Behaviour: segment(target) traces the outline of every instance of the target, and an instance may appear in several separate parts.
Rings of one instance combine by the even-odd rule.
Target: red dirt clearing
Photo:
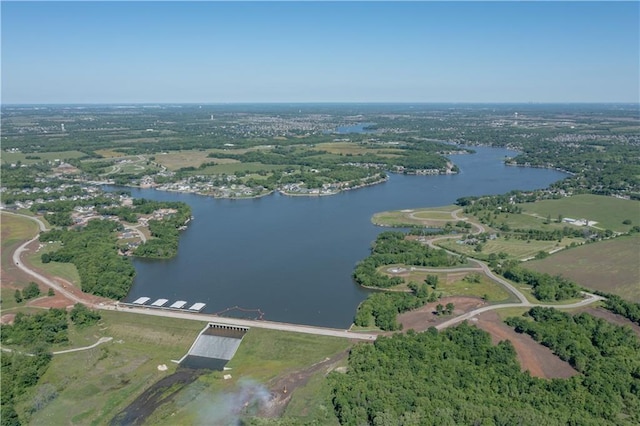
[[[532,376],[543,378],[567,378],[580,373],[575,370],[566,362],[557,357],[550,349],[538,343],[528,335],[518,333],[501,321],[499,317],[495,312],[489,311],[481,314],[473,318],[470,323],[491,334],[492,342],[495,344],[503,340],[510,340],[513,345],[520,363],[522,371],[529,371]]]
[[[398,315],[398,321],[403,327],[404,331],[412,329],[417,332],[421,332],[446,321],[452,318],[486,305],[482,299],[470,297],[449,297],[443,298],[436,302],[430,303],[418,309]],[[438,316],[434,314],[437,305],[441,304],[444,306],[448,303],[454,303],[454,308],[453,315],[448,315]]]

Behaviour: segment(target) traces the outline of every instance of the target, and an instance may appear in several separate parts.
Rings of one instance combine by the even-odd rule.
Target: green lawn
[[[634,225],[640,225],[640,201],[625,200],[607,196],[585,194],[553,200],[544,200],[533,203],[522,204],[523,210],[528,213],[534,213],[544,217],[550,216],[552,220],[556,220],[559,214],[565,218],[584,219],[597,222],[596,227],[621,232],[627,232]],[[621,222],[627,219],[631,220],[633,225],[625,225]]]

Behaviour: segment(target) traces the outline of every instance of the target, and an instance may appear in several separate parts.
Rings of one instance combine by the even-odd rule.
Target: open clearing
[[[461,243],[457,243],[455,239],[450,239],[439,241],[437,245],[452,251],[472,257],[486,260],[489,254],[506,253],[509,258],[521,260],[534,257],[540,251],[548,252],[566,247],[574,242],[579,244],[584,240],[573,238],[563,238],[561,242],[555,241],[523,240],[512,238],[508,239],[500,237],[482,244],[482,251],[479,253],[475,251],[476,246]]]
[[[503,340],[510,340],[513,345],[520,363],[522,371],[529,371],[532,376],[544,378],[566,378],[578,374],[567,362],[563,361],[554,354],[551,350],[532,339],[529,335],[518,333],[508,325],[504,324],[496,312],[489,311],[480,314],[469,322],[475,325],[491,334],[492,342],[495,344]]]
[[[217,159],[208,157],[209,153],[214,152],[211,150],[185,150],[183,151],[173,151],[161,154],[155,154],[155,161],[171,170],[177,170],[184,167],[193,167],[198,168],[201,164],[214,161],[219,164],[226,163],[231,163],[238,162],[237,160],[229,159]]]
[[[13,251],[23,242],[34,237],[38,232],[38,227],[34,221],[24,218],[4,213],[0,217],[1,243],[1,251],[0,255],[1,259],[0,270],[2,279],[1,282],[3,290],[2,293],[2,310],[10,308],[9,304],[13,299],[13,290],[9,291],[10,289],[22,287],[30,282],[29,276],[25,274],[14,265],[12,259]]]
[[[626,232],[634,225],[640,224],[640,201],[627,200],[606,196],[584,194],[553,200],[544,200],[533,203],[525,203],[521,205],[524,211],[528,213],[533,213],[546,218],[550,216],[553,221],[561,214],[564,218],[585,219],[598,222],[596,226],[603,229],[608,229],[619,232]],[[625,225],[621,222],[627,219],[631,220],[633,225]]]
[[[478,308],[487,305],[482,299],[469,297],[445,297],[436,302],[429,303],[420,308],[398,315],[398,322],[403,326],[402,330],[405,331],[412,329],[417,332],[421,332],[426,330],[450,319]],[[454,303],[454,310],[452,315],[447,315],[437,316],[435,313],[437,304],[445,305],[448,303]]]
[[[404,265],[386,265],[377,269],[391,277],[398,276],[403,278],[406,284],[412,281],[420,284],[424,283],[427,275],[434,275],[438,276],[438,286],[436,291],[443,293],[444,296],[465,296],[483,298],[489,302],[515,302],[517,299],[509,299],[513,296],[503,288],[503,287],[487,277],[481,270],[474,272],[428,272],[411,270],[411,267]],[[480,282],[470,282],[464,281],[465,276],[476,273]],[[407,271],[399,274],[387,272],[392,268],[402,268]]]
[[[40,388],[49,382],[58,389],[59,395],[45,407],[33,414],[27,423],[34,425],[68,424],[72,425],[107,424],[115,414],[121,410],[146,388],[175,371],[176,366],[170,359],[178,359],[185,354],[204,324],[199,322],[155,317],[146,317],[127,313],[101,311],[103,319],[98,325],[71,335],[72,347],[84,346],[95,342],[100,337],[113,337],[112,341],[89,350],[54,356],[52,363],[36,388],[22,402],[27,407]],[[160,363],[169,366],[168,371],[160,371],[156,368]]]
[[[631,301],[640,302],[640,234],[629,236],[624,236],[613,239],[585,245],[559,252],[545,259],[527,262],[526,267],[535,271],[544,272],[554,275],[559,274],[574,281],[578,284],[587,288],[613,293]]]
[[[455,205],[450,205],[441,207],[422,209],[412,209],[375,213],[372,217],[371,221],[376,225],[383,226],[400,226],[404,225],[433,226],[440,227],[449,222],[454,223],[458,221],[452,217],[452,212],[461,208]]]

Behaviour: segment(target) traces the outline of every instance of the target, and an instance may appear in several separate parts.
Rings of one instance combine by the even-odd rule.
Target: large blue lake
[[[505,166],[501,161],[507,155],[515,155],[511,150],[480,147],[474,155],[453,155],[449,157],[462,169],[458,175],[428,176],[391,175],[387,183],[324,197],[289,197],[276,194],[257,199],[230,200],[144,189],[131,189],[132,196],[160,200],[184,201],[191,206],[195,219],[181,235],[178,256],[165,261],[135,259],[137,274],[134,285],[125,301],[132,301],[141,296],[207,304],[203,312],[218,313],[236,306],[245,309],[261,309],[266,320],[345,328],[351,324],[357,305],[368,295],[352,281],[351,274],[356,263],[368,255],[370,244],[383,229],[371,225],[370,217],[380,211],[446,205],[463,196],[504,193],[516,189],[524,190],[542,188],[564,177],[563,173],[551,170]],[[241,316],[239,310],[229,311],[228,316],[256,317],[253,312]]]

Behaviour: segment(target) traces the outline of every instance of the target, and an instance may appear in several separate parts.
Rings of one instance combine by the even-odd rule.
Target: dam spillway
[[[216,370],[222,370],[228,361],[232,359],[240,345],[244,336],[249,329],[248,327],[226,325],[224,324],[209,323],[200,333],[185,356],[180,361],[180,365],[190,368],[204,368]]]

